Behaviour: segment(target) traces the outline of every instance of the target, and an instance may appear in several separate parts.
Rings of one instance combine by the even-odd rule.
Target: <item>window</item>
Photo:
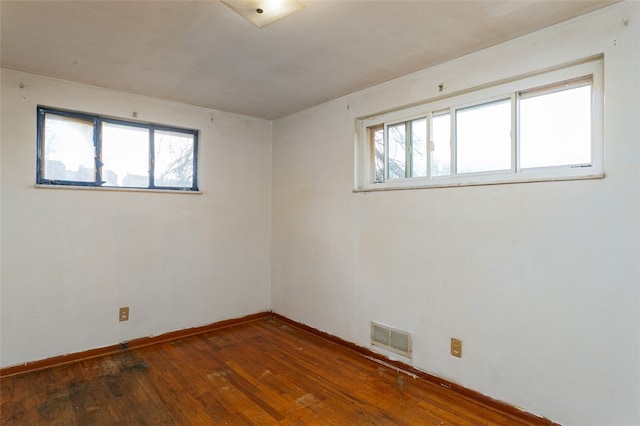
[[[509,170],[511,166],[511,99],[502,99],[501,100],[485,103],[455,110],[456,160],[456,173],[467,173]]]
[[[114,119],[81,113],[62,111],[38,106],[38,118],[37,141],[38,146],[37,184],[156,189],[188,191],[197,191],[197,131]]]
[[[520,94],[520,143],[521,151],[520,162],[522,168],[544,167],[570,165],[587,165],[591,163],[591,85],[589,80],[582,79],[572,84],[568,82],[561,87],[538,93],[534,91],[530,93],[524,92]]]
[[[442,186],[452,186],[603,177],[601,122],[602,118],[602,59],[561,68],[545,73],[475,90],[413,107],[357,120],[361,136],[357,141],[356,190],[366,190]]]

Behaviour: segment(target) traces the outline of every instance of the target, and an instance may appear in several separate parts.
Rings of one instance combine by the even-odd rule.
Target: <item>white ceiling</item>
[[[306,8],[263,29],[256,28],[218,0],[200,1],[1,1],[1,67],[33,73],[256,117],[275,119],[314,105],[540,29],[616,2],[612,0],[528,1],[432,1],[302,0]]]

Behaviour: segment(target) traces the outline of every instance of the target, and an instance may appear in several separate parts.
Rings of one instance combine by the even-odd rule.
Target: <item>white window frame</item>
[[[598,57],[547,71],[516,78],[507,81],[468,90],[410,107],[356,119],[354,192],[403,189],[482,185],[581,179],[596,179],[604,177],[603,144],[603,58]],[[518,116],[518,100],[521,93],[542,92],[565,82],[569,83],[581,78],[591,78],[591,163],[587,165],[554,166],[520,169],[520,144]],[[427,172],[431,173],[431,153],[430,120],[432,116],[448,112],[450,116],[451,126],[451,164],[452,174],[447,176],[414,177],[402,179],[386,180],[375,183],[375,148],[370,140],[368,128],[383,125],[386,137],[387,126],[397,123],[425,117],[428,125],[428,149]],[[511,99],[512,118],[511,143],[511,168],[507,170],[456,174],[455,110],[507,98]]]

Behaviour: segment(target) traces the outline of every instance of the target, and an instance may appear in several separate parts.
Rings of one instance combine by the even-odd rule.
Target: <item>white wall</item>
[[[108,345],[123,341],[206,324],[268,310],[270,306],[270,248],[271,122],[161,101],[10,71],[2,70],[2,122],[1,139],[2,203],[1,342],[0,365],[5,366]],[[200,130],[199,149],[200,194],[147,193],[35,188],[36,108],[38,104],[129,119],[135,110],[141,120]],[[119,306],[130,306],[130,321],[118,322]]]
[[[369,321],[374,320],[409,331],[414,335],[414,366],[561,423],[580,425],[640,425],[640,97],[640,2],[627,2],[531,35],[289,116],[274,123],[273,143],[272,278],[273,309],[279,313],[364,346],[369,346]],[[601,54],[605,57],[605,179],[595,180],[363,193],[353,193],[354,119],[437,96],[440,82],[449,93]],[[451,336],[463,340],[463,358],[448,355]]]

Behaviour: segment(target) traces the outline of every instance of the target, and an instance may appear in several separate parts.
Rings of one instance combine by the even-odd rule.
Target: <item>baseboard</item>
[[[559,425],[547,419],[522,410],[510,404],[497,400],[473,390],[417,369],[400,361],[390,359],[383,355],[335,336],[271,311],[266,311],[238,318],[225,320],[203,326],[169,332],[158,336],[138,338],[130,341],[104,347],[45,359],[7,367],[0,369],[0,378],[18,375],[63,365],[83,360],[117,353],[122,351],[144,347],[159,343],[175,340],[270,317],[274,318],[281,322],[313,335],[332,342],[340,346],[356,352],[368,358],[398,370],[418,377],[429,382],[451,390],[465,397],[513,417],[522,419],[535,424],[546,425]]]
[[[417,369],[400,361],[390,359],[383,355],[330,334],[298,322],[276,313],[272,313],[274,318],[286,324],[332,342],[338,345],[357,352],[366,357],[382,363],[406,373],[416,376],[424,380],[451,390],[461,395],[498,411],[534,424],[559,426],[558,424],[550,420],[525,411],[507,403],[495,399],[473,390]]]
[[[0,378],[22,374],[67,364],[79,361],[117,353],[123,350],[140,348],[163,342],[176,340],[187,337],[200,334],[219,329],[230,327],[257,320],[270,316],[271,312],[266,311],[237,318],[225,320],[202,326],[179,330],[166,333],[157,336],[138,338],[133,340],[99,348],[92,349],[80,352],[52,357],[45,359],[7,367],[0,369]]]

